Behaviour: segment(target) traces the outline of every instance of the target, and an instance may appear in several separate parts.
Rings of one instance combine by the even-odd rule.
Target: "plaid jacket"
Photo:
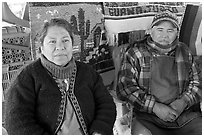
[[[151,77],[150,70],[150,66],[151,66],[150,62],[152,54],[149,53],[149,49],[146,43],[141,43],[135,45],[127,50],[124,55],[119,73],[118,74],[118,81],[117,90],[116,90],[118,98],[124,101],[126,101],[134,106],[134,108],[140,111],[145,112],[152,113],[153,109],[153,107],[156,101],[155,97],[151,94],[151,92],[149,88],[149,81]],[[176,63],[184,64],[186,66],[186,75],[187,77],[185,79],[179,78],[178,82],[181,83],[180,89],[180,93],[178,98],[181,98],[187,103],[188,107],[189,107],[201,101],[201,89],[199,89],[201,83],[199,80],[195,62],[194,62],[191,54],[186,45],[179,43],[181,47],[182,53],[185,54],[182,58],[183,59]],[[176,49],[171,52],[170,56],[175,56],[176,53]],[[180,67],[181,69],[181,73],[183,73],[182,67]],[[153,52],[153,54],[157,54],[155,53]],[[177,48],[179,47],[178,45]]]

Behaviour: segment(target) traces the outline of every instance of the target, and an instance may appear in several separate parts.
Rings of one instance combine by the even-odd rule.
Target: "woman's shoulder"
[[[94,68],[89,64],[82,62],[78,61],[74,61],[76,62],[77,70],[78,72],[89,75],[96,74],[97,73],[95,69],[94,71]]]
[[[40,67],[41,65],[40,59],[38,59],[31,62],[31,63],[23,67],[22,70],[26,71],[30,71],[28,70],[32,71],[34,69],[35,71],[38,67],[39,69],[39,65]]]
[[[40,75],[41,71],[42,73],[42,68],[44,67],[42,67],[40,59],[38,59],[33,61],[27,65],[23,66],[18,72],[19,75],[29,76],[34,75],[32,76],[39,75]]]
[[[19,69],[18,70],[15,76],[14,77],[13,76],[12,83],[16,83],[20,81],[21,82],[27,82],[32,76],[33,78],[33,74],[36,73],[37,73],[35,67],[33,66],[37,66],[38,63],[39,65],[39,60],[36,60],[29,63],[30,64],[25,65]]]
[[[87,70],[92,69],[93,69],[91,65],[83,62],[77,61],[75,61],[78,68],[81,69],[89,69]]]

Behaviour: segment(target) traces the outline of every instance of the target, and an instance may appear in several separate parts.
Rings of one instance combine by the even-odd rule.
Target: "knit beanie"
[[[162,12],[155,15],[153,19],[152,23],[150,27],[151,28],[157,24],[162,21],[170,21],[179,31],[180,25],[179,27],[179,22],[177,17],[176,14],[171,13],[173,12],[166,11],[164,12]]]

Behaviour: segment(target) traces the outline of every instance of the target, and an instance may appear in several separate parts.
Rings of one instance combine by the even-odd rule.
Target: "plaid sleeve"
[[[122,100],[122,101],[126,101],[134,106],[137,110],[145,112],[152,113],[154,104],[155,104],[155,100],[154,96],[150,95],[147,91],[140,88],[139,83],[139,74],[141,70],[140,67],[139,59],[143,58],[142,57],[140,52],[139,51],[132,48],[130,48],[125,54],[122,62],[120,70],[118,74],[118,81],[117,90],[116,90],[118,98]]]
[[[189,83],[187,88],[185,92],[183,93],[181,98],[187,103],[188,107],[188,108],[193,105],[200,102],[202,97],[201,88],[201,83],[199,77],[198,70],[196,66],[197,66],[195,62],[196,61],[193,61],[189,74]],[[191,58],[193,57],[191,56],[190,56]]]

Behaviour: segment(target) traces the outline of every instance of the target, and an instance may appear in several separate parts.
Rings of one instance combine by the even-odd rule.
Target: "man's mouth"
[[[169,41],[165,40],[162,40],[159,42],[163,43],[167,43],[168,45]]]

